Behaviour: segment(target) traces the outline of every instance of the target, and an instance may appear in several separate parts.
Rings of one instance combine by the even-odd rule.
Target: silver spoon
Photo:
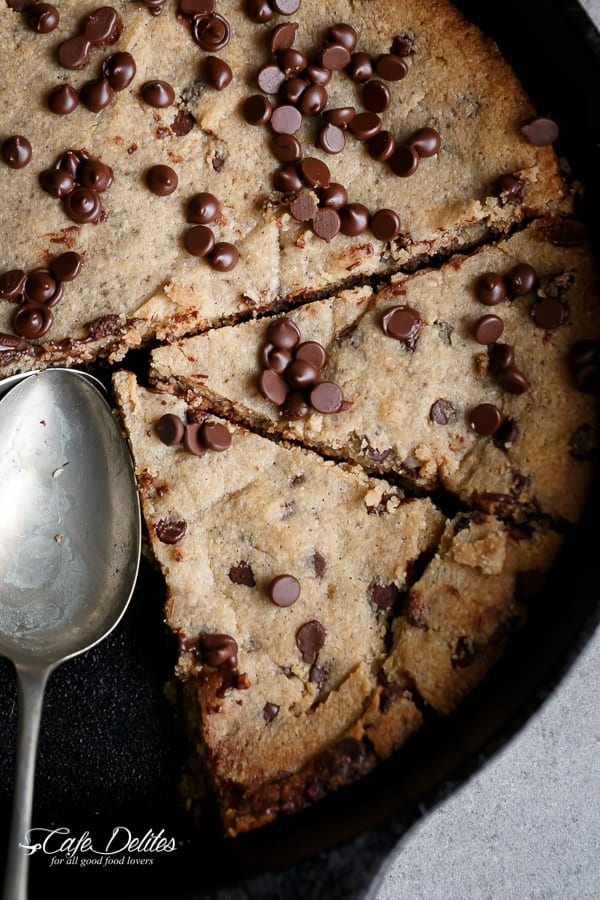
[[[73,370],[49,370],[22,378],[0,399],[0,572],[0,654],[10,658],[16,668],[19,710],[17,773],[3,900],[27,900],[28,856],[21,845],[27,844],[30,826],[37,745],[44,691],[48,676],[60,663],[85,651],[104,639],[120,620],[129,602],[138,572],[141,541],[140,510],[131,458],[125,441],[104,397],[86,376]]]

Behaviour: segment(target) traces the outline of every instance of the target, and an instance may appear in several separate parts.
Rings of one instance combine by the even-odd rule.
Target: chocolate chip
[[[376,584],[372,587],[371,594],[371,601],[380,609],[392,609],[400,598],[400,592],[395,584],[385,585]]]
[[[348,51],[352,52],[356,46],[358,40],[358,36],[356,30],[351,25],[343,23],[339,23],[332,26],[329,31],[329,38],[332,43],[344,46]]]
[[[83,35],[78,35],[61,43],[58,48],[57,55],[58,61],[62,67],[72,70],[80,70],[89,65],[91,49],[91,42]]]
[[[303,182],[295,168],[291,166],[285,166],[278,170],[274,176],[274,185],[276,189],[286,193],[302,191],[303,186]]]
[[[107,78],[101,78],[88,81],[84,83],[80,90],[80,101],[91,112],[98,113],[109,105],[114,95],[113,89]]]
[[[555,142],[559,137],[559,129],[557,124],[552,119],[545,117],[536,117],[520,129],[523,136],[532,144],[536,146],[548,146]]]
[[[510,418],[506,418],[502,423],[494,435],[493,440],[494,444],[500,449],[506,451],[510,449],[518,439],[520,431],[516,422]]]
[[[319,200],[322,206],[329,207],[339,210],[348,204],[348,194],[346,189],[343,185],[333,182],[326,188],[321,188],[318,190]]]
[[[351,203],[341,209],[340,213],[341,229],[342,233],[348,236],[356,236],[364,232],[369,227],[369,211],[365,205],[358,203]]]
[[[439,151],[441,147],[441,138],[438,132],[434,129],[426,127],[418,130],[412,136],[410,140],[410,145],[418,154],[422,158],[429,158],[435,156]]]
[[[42,268],[38,268],[30,272],[26,279],[24,290],[25,294],[29,300],[39,303],[44,303],[52,298],[56,290],[57,286],[56,280],[48,269]]]
[[[107,45],[114,44],[119,38],[123,29],[123,24],[116,10],[113,7],[107,6],[96,9],[96,10],[88,15],[85,21],[83,33],[85,38],[89,41],[91,45],[98,48]]]
[[[50,268],[55,277],[62,282],[68,282],[74,280],[80,272],[82,262],[82,258],[77,252],[71,251],[66,251],[53,259],[50,263]]]
[[[379,76],[388,81],[396,81],[404,79],[408,73],[408,67],[400,55],[393,53],[381,54],[377,59],[375,65],[375,70]]]
[[[224,49],[229,44],[230,38],[230,27],[228,21],[222,16],[218,14],[213,14],[208,16],[197,16],[192,19],[191,28],[192,36],[197,44],[205,51],[211,53]]]
[[[299,129],[302,123],[302,117],[300,112],[293,106],[285,104],[274,109],[271,116],[271,126],[276,133],[283,134],[295,134]]]
[[[472,430],[482,436],[490,436],[495,434],[498,430],[502,422],[502,416],[496,405],[485,403],[479,405],[472,410],[469,417],[469,424]]]
[[[61,155],[56,164],[55,168],[66,171],[76,180],[77,178],[78,167],[84,158],[89,158],[88,154],[81,151],[67,150]]]
[[[242,560],[235,566],[231,567],[228,574],[231,581],[235,584],[241,585],[253,588],[256,584],[252,568],[247,561]]]
[[[488,351],[489,365],[489,370],[494,374],[498,374],[501,370],[513,366],[515,358],[513,349],[511,345],[503,343],[494,343]]]
[[[189,229],[184,237],[184,246],[189,253],[197,257],[203,257],[207,256],[213,251],[215,244],[215,239],[214,234],[210,228],[204,225],[198,225]]]
[[[243,106],[243,113],[246,120],[249,124],[258,126],[266,124],[271,119],[273,110],[269,100],[261,95],[252,95],[245,99]]]
[[[283,405],[288,394],[288,386],[281,376],[272,370],[266,370],[261,373],[259,380],[259,390],[263,397],[270,402],[279,407]]]
[[[391,95],[388,87],[383,82],[376,80],[371,80],[364,84],[362,90],[362,96],[363,104],[367,110],[377,113],[382,113],[391,105]]]
[[[320,66],[312,65],[308,65],[304,73],[305,77],[313,84],[319,84],[325,87],[330,82],[332,74],[331,71]]]
[[[311,117],[318,115],[326,106],[328,99],[328,95],[326,90],[323,86],[316,84],[311,84],[301,95],[299,103],[299,108],[303,116]]]
[[[350,131],[360,140],[368,140],[380,132],[382,128],[382,123],[381,119],[376,113],[370,112],[358,113],[353,117],[348,126]]]
[[[537,300],[533,305],[531,309],[531,316],[536,325],[548,331],[552,331],[563,325],[568,320],[568,306],[564,301],[556,297],[545,297]]]
[[[537,283],[537,275],[535,270],[531,265],[522,263],[513,267],[506,277],[506,282],[513,297],[520,297],[532,292]]]
[[[185,427],[181,419],[177,416],[168,412],[160,418],[155,426],[156,433],[162,443],[168,446],[174,446],[180,443],[183,438]]]
[[[342,392],[337,384],[330,382],[321,382],[312,389],[310,396],[310,402],[312,407],[318,412],[324,414],[332,414],[341,411],[344,401]]]
[[[310,669],[309,674],[309,681],[316,684],[320,685],[326,680],[327,674],[325,669],[313,664]]]
[[[76,183],[72,175],[65,171],[57,169],[43,170],[39,176],[40,185],[45,192],[49,193],[53,197],[60,198],[65,196],[75,189]]]
[[[423,320],[418,311],[406,305],[393,307],[385,313],[382,322],[384,333],[388,336],[402,343],[408,350],[413,351],[423,327]]]
[[[354,81],[360,83],[367,81],[373,77],[373,68],[370,56],[362,52],[351,54],[350,62],[347,68],[347,72],[350,78]]]
[[[273,95],[277,93],[282,85],[285,81],[285,75],[278,65],[271,64],[262,67],[259,72],[257,78],[257,83],[260,90],[267,94]]]
[[[269,588],[269,592],[270,598],[274,604],[282,608],[291,606],[297,601],[300,595],[300,585],[296,578],[290,575],[280,575],[271,582]]]
[[[306,221],[310,221],[314,218],[317,208],[313,197],[309,194],[302,194],[294,198],[290,205],[290,214],[297,220],[302,222]]]
[[[388,242],[393,240],[400,232],[401,225],[399,217],[396,212],[390,209],[381,209],[372,216],[370,222],[370,229],[375,238],[379,240]]]
[[[339,213],[332,207],[325,207],[318,210],[314,216],[312,225],[314,233],[319,237],[329,243],[339,232],[341,227],[341,221]],[[331,128],[336,126],[327,126]]]
[[[274,10],[282,15],[291,15],[296,13],[299,9],[301,4],[301,0],[271,0],[271,4]]]
[[[445,425],[457,421],[457,412],[455,406],[450,401],[443,399],[439,399],[431,406],[430,413],[430,418],[433,423],[441,425]]]
[[[218,216],[220,209],[220,202],[212,193],[202,192],[191,197],[188,203],[187,210],[187,220],[194,223],[206,225],[214,221]]]
[[[503,321],[500,317],[493,315],[487,315],[482,317],[476,322],[474,330],[474,336],[476,341],[481,344],[494,344],[504,332],[504,325]]]
[[[231,82],[233,78],[233,73],[229,65],[224,61],[214,56],[208,56],[205,61],[205,76],[209,85],[220,91],[227,87]]]
[[[34,0],[6,0],[8,8],[14,11],[19,12],[23,12],[36,1]]]
[[[231,446],[232,440],[231,434],[226,426],[220,423],[210,422],[204,422],[201,427],[201,436],[203,444],[208,449],[217,452],[224,452]]]
[[[0,152],[3,160],[9,168],[20,169],[24,167],[31,161],[32,155],[32,148],[31,144],[27,138],[21,135],[13,135],[5,140],[1,145]]]
[[[280,90],[279,95],[282,103],[297,106],[302,95],[309,85],[309,82],[299,77],[292,77],[285,81]]]
[[[266,344],[262,353],[262,361],[264,367],[270,369],[278,374],[283,374],[292,360],[292,355],[290,351],[278,348],[271,344]]]
[[[182,439],[182,443],[185,450],[195,456],[202,457],[206,451],[201,436],[201,423],[189,423],[184,426],[184,431]]]
[[[526,392],[529,388],[530,384],[526,376],[515,367],[511,366],[502,369],[496,376],[498,382],[503,389],[508,392],[519,395]]]
[[[320,54],[319,61],[321,66],[334,71],[338,71],[343,69],[351,62],[351,56],[349,50],[341,44],[337,43],[325,44]]]
[[[394,137],[390,131],[383,130],[369,140],[368,145],[368,150],[370,157],[378,161],[386,161],[392,156],[396,148],[396,142]]]
[[[567,247],[572,247],[581,246],[585,240],[585,230],[582,222],[575,220],[568,220],[556,219],[553,221],[544,225],[542,233],[546,241],[556,246]]]
[[[522,179],[516,176],[509,174],[505,174],[499,178],[496,183],[495,190],[502,204],[519,203],[524,199],[525,185]]]
[[[264,23],[273,18],[274,12],[268,0],[246,0],[246,13],[252,21],[259,23]]]
[[[314,386],[318,378],[319,369],[306,360],[295,358],[289,365],[286,370],[285,375],[286,380],[290,388],[300,391]]]
[[[210,256],[210,263],[215,270],[222,272],[226,272],[232,270],[236,266],[239,261],[239,252],[233,243],[227,242],[217,242]]]
[[[461,635],[457,641],[451,659],[451,664],[453,669],[457,669],[469,667],[474,662],[477,652],[477,646],[474,640]]]
[[[302,149],[299,141],[293,135],[281,134],[275,134],[271,141],[271,149],[275,157],[281,162],[288,163],[297,162],[302,159]]]
[[[102,65],[102,74],[108,80],[113,91],[119,92],[127,88],[135,76],[136,72],[136,64],[132,55],[127,52],[118,52],[107,58]]]
[[[174,545],[183,539],[187,531],[187,523],[185,519],[162,519],[157,522],[156,529],[156,534],[160,542],[170,545]]]
[[[151,192],[158,196],[164,197],[173,194],[178,185],[178,177],[176,173],[172,168],[165,165],[154,165],[146,172],[146,183]]]
[[[285,23],[279,25],[272,29],[269,38],[269,48],[271,53],[275,54],[283,50],[290,49],[294,43],[298,27],[297,23]]]
[[[211,667],[219,668],[230,661],[235,665],[237,665],[238,646],[236,640],[229,635],[203,633],[198,636],[197,643],[200,658],[202,662]]]
[[[330,171],[326,164],[317,158],[307,157],[300,164],[300,171],[306,184],[311,188],[317,189],[322,187],[327,188],[330,183]]]
[[[297,325],[288,316],[283,316],[270,323],[267,329],[266,335],[267,341],[280,348],[291,350],[298,344],[300,337],[300,331]]]
[[[476,293],[479,300],[486,305],[491,306],[498,304],[507,298],[508,294],[506,282],[502,276],[494,273],[486,273],[479,278],[476,284]]]
[[[113,182],[114,175],[112,169],[107,165],[96,159],[83,159],[79,166],[77,173],[77,181],[83,187],[94,188],[98,193],[102,193],[109,189]]]
[[[53,313],[45,306],[26,304],[18,309],[13,318],[12,326],[15,333],[20,337],[31,340],[41,337],[49,330],[53,323]]]
[[[569,356],[569,360],[575,384],[580,391],[593,394],[600,393],[600,342],[588,339],[579,341],[572,346]]]
[[[165,108],[173,104],[175,99],[175,93],[171,85],[166,82],[158,80],[153,80],[143,83],[141,90],[141,95],[144,101],[149,105],[155,108]]]
[[[296,644],[302,656],[304,662],[310,664],[315,664],[319,652],[324,645],[326,637],[326,631],[322,624],[316,620],[312,620],[303,624],[296,632]]]
[[[595,431],[589,424],[585,424],[576,430],[571,436],[569,442],[569,452],[572,457],[579,461],[595,460],[598,454],[598,446]]]
[[[296,75],[304,72],[307,66],[307,58],[300,52],[293,49],[287,49],[281,51],[277,54],[277,58],[279,66],[285,75]]]
[[[417,151],[413,148],[409,146],[398,146],[389,159],[389,165],[394,174],[400,177],[410,177],[416,172],[420,161],[420,157]]]
[[[351,106],[347,107],[338,107],[325,110],[323,114],[323,117],[327,123],[334,125],[342,129],[346,129],[356,114],[355,108]]]
[[[287,396],[283,405],[282,410],[284,414],[287,418],[295,420],[305,418],[310,412],[310,407],[307,402],[304,395],[300,392],[292,391]]]
[[[16,300],[23,294],[26,278],[26,273],[20,269],[15,269],[4,272],[0,276],[0,298],[12,301]]]
[[[48,96],[48,107],[55,115],[67,115],[74,111],[79,104],[79,96],[76,90],[68,84],[63,84],[56,87]]]
[[[263,716],[266,723],[270,723],[275,719],[278,714],[280,709],[279,705],[273,703],[267,702],[263,708]]]
[[[98,194],[94,189],[79,187],[62,197],[62,202],[63,208],[67,216],[73,221],[79,224],[92,223],[98,222],[102,213],[102,208],[100,198]]]
[[[25,13],[25,20],[29,28],[36,33],[45,34],[50,33],[58,27],[59,21],[59,13],[55,6],[47,3],[35,3],[28,7]]]

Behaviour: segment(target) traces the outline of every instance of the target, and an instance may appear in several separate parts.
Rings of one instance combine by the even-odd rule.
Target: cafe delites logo
[[[167,836],[162,828],[158,833],[149,829],[142,835],[135,835],[130,828],[121,825],[113,827],[111,834],[104,840],[92,836],[88,830],[75,834],[67,827],[48,828],[38,827],[32,828],[26,833],[25,840],[19,845],[28,856],[40,853],[48,857],[50,866],[66,865],[83,867],[94,866],[143,866],[153,865],[156,855],[172,853],[177,849],[175,838]]]

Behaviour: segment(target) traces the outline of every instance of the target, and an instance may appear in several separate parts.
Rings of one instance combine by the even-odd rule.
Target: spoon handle
[[[26,900],[29,856],[21,847],[21,843],[29,842],[27,834],[30,829],[36,757],[44,692],[50,668],[32,668],[15,664],[17,676],[18,710],[17,769],[7,864],[4,885],[3,900]]]

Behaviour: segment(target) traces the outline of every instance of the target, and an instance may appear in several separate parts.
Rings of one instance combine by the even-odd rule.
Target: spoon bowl
[[[84,374],[71,370],[49,370],[18,380],[0,400],[0,642],[0,653],[13,661],[17,674],[19,709],[18,766],[4,900],[25,900],[27,875],[27,833],[29,829],[37,740],[44,688],[48,676],[58,664],[91,648],[110,633],[124,614],[134,588],[139,566],[141,542],[141,517],[133,467],[128,447],[104,397]]]

